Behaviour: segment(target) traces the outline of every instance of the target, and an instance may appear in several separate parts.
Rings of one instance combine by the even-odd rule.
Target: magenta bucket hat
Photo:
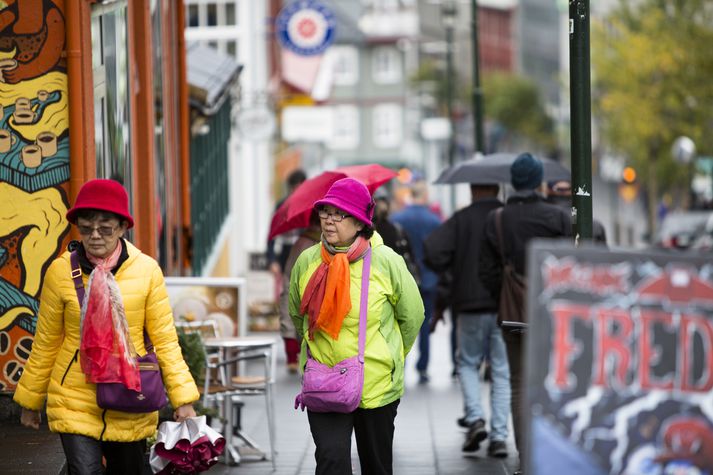
[[[333,183],[324,197],[314,203],[314,208],[329,205],[333,206],[349,214],[369,227],[373,227],[372,220],[374,209],[374,202],[368,189],[364,184],[357,180],[352,178],[343,178]]]

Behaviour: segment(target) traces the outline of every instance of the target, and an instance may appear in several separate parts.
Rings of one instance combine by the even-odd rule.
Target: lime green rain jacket
[[[383,239],[375,232],[370,241],[372,248],[371,272],[368,297],[367,330],[365,345],[365,379],[360,407],[370,409],[384,406],[402,397],[404,388],[404,361],[418,334],[424,318],[424,306],[417,286],[402,257],[383,244]],[[363,263],[362,259],[350,264],[350,292],[352,307],[345,318],[338,339],[334,340],[323,331],[316,331],[312,341],[302,338],[302,349],[300,359],[300,367],[304,368],[306,361],[305,345],[309,344],[311,355],[319,362],[332,366],[342,360],[358,354],[358,340],[361,282]],[[289,296],[289,313],[301,338],[307,335],[308,316],[300,314],[300,303],[307,284],[321,262],[320,243],[305,250],[299,257],[291,273]]]

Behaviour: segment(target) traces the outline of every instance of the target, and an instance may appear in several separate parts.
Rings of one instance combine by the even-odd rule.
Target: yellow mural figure
[[[11,230],[28,229],[18,249],[18,257],[24,270],[24,277],[21,289],[24,293],[33,297],[38,297],[42,279],[42,273],[46,267],[56,255],[61,245],[62,239],[67,230],[67,223],[65,215],[68,208],[65,200],[58,188],[50,188],[33,193],[28,193],[7,183],[0,183],[0,196],[3,196],[3,205],[0,209],[0,230]],[[4,327],[2,314],[0,316],[0,330]]]

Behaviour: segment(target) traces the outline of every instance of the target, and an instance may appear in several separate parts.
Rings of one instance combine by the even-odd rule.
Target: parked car
[[[705,234],[707,228],[713,232],[713,212],[709,211],[675,211],[666,215],[654,240],[653,245],[656,247],[675,249],[689,249],[699,237]]]
[[[693,240],[693,241],[689,249],[693,250],[705,252],[709,252],[713,251],[713,213],[711,213],[703,228]]]

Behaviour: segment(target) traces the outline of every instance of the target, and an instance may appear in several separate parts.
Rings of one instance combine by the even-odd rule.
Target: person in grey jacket
[[[479,369],[489,353],[492,381],[490,397],[491,414],[488,456],[507,457],[507,452],[508,420],[510,412],[510,387],[507,354],[501,331],[497,323],[497,307],[496,300],[482,283],[478,274],[478,265],[486,218],[491,211],[503,206],[497,195],[500,187],[496,184],[471,185],[472,204],[457,212],[427,237],[424,244],[426,266],[442,274],[450,271],[450,302],[452,311],[457,313],[458,367],[465,408],[464,422],[468,429],[463,447],[464,452],[473,452],[478,450],[482,441],[488,436],[481,401]]]
[[[516,191],[508,199],[502,210],[502,230],[505,256],[511,261],[518,274],[525,275],[526,267],[526,251],[528,243],[534,238],[557,238],[568,237],[572,235],[571,219],[569,213],[559,206],[545,202],[544,197],[541,193],[543,186],[543,166],[541,161],[528,153],[523,153],[516,159],[511,167],[511,183]],[[482,282],[495,300],[499,300],[504,259],[501,253],[496,225],[496,210],[488,213],[479,261],[479,275]],[[503,336],[506,344],[510,371],[511,397],[511,405],[516,443],[519,452],[524,454],[525,446],[521,407],[523,369],[521,360],[524,337],[522,333],[511,332],[504,329]]]

